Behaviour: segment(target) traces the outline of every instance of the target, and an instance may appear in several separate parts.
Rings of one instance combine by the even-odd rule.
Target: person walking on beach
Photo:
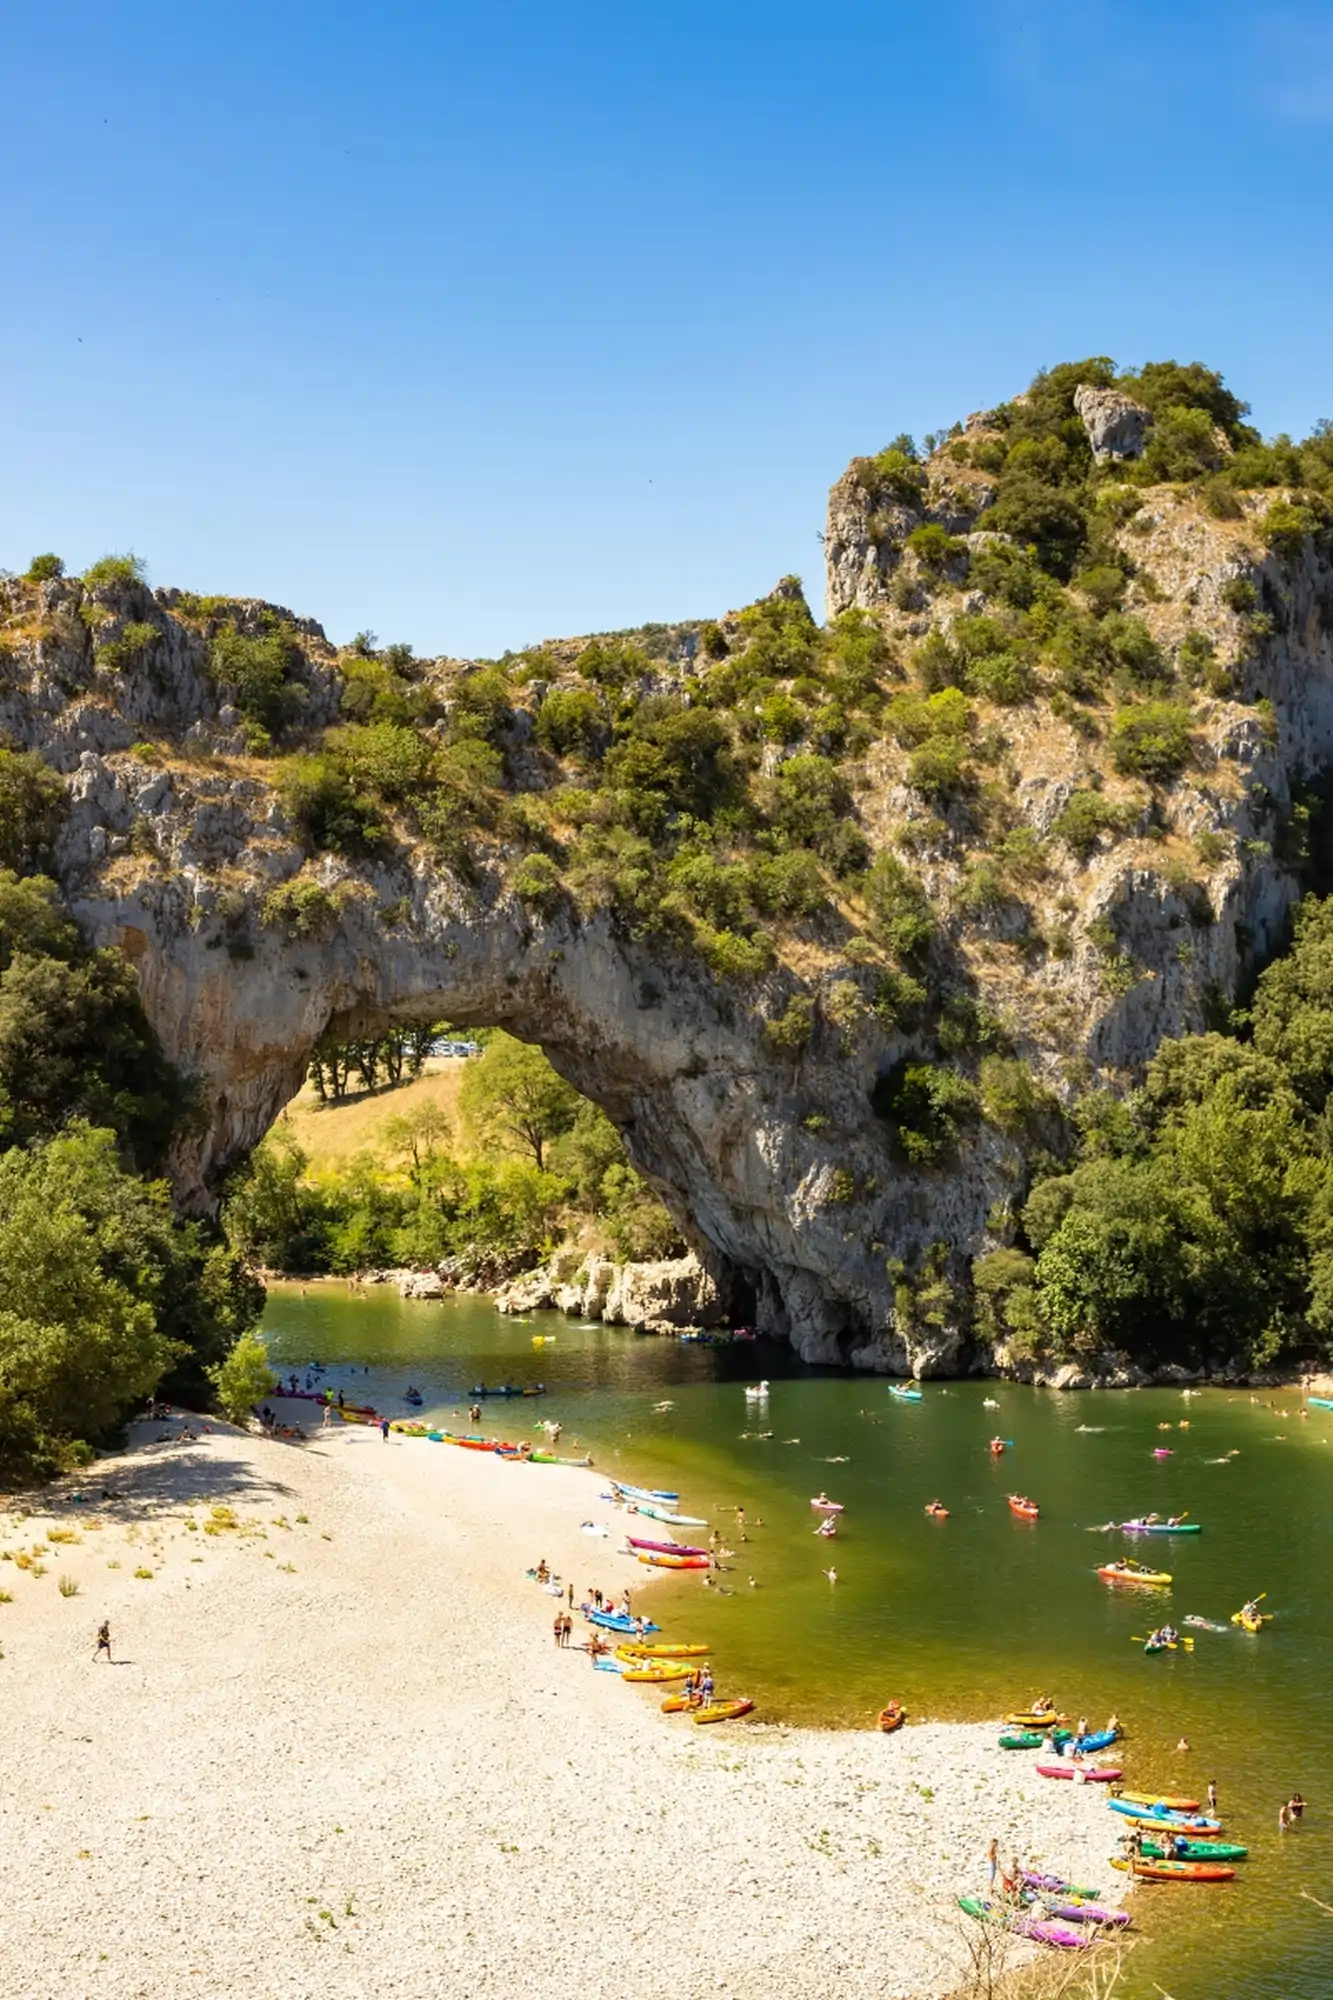
[[[390,1429],[390,1420],[386,1417],[381,1419],[380,1426],[382,1437],[385,1442],[389,1441]]]
[[[332,1412],[332,1406],[326,1403],[323,1413],[321,1424],[321,1429],[326,1429],[331,1426]]]
[[[98,1629],[97,1642],[94,1658],[95,1662],[104,1655],[108,1664],[112,1663],[110,1628],[108,1620],[103,1620]]]

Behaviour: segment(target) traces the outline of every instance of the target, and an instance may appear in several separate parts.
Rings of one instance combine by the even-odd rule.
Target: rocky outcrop
[[[496,1297],[501,1312],[522,1313],[549,1308],[614,1325],[649,1326],[654,1330],[719,1326],[727,1316],[722,1290],[696,1255],[645,1263],[617,1263],[605,1258],[581,1256],[577,1251],[563,1250],[541,1270],[514,1281]]]
[[[1142,455],[1153,420],[1151,412],[1120,391],[1084,383],[1074,392],[1074,406],[1083,423],[1094,457],[1098,463],[1136,459]]]

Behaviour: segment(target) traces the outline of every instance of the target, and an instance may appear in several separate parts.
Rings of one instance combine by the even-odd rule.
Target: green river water
[[[487,1403],[485,1434],[518,1439],[538,1418],[556,1417],[602,1467],[631,1482],[680,1490],[682,1510],[723,1526],[736,1553],[724,1594],[703,1590],[697,1577],[653,1586],[653,1611],[677,1633],[713,1641],[719,1692],[752,1694],[764,1719],[864,1728],[892,1695],[918,1719],[991,1717],[1045,1689],[1069,1712],[1122,1718],[1127,1783],[1200,1795],[1215,1777],[1228,1836],[1251,1848],[1234,1884],[1140,1887],[1134,1904],[1148,1941],[1131,1959],[1125,2000],[1313,2000],[1333,1994],[1333,1921],[1300,1896],[1302,1888],[1333,1904],[1333,1736],[1328,1719],[1333,1600],[1333,1410],[1300,1418],[1297,1394],[1155,1391],[1067,1395],[988,1383],[928,1383],[920,1405],[895,1404],[883,1379],[802,1368],[786,1349],[758,1344],[709,1349],[543,1315],[509,1321],[484,1300],[408,1304],[384,1287],[356,1297],[330,1285],[272,1288],[265,1323],[275,1364],[327,1363],[327,1384],[395,1415],[409,1381],[426,1394],[425,1417],[449,1418],[474,1382],[547,1383],[544,1399]],[[1245,1598],[1263,1590],[1274,1620],[1257,1636],[1196,1631],[1193,1654],[1145,1656],[1133,1637],[1192,1613],[1223,1623]],[[1204,1526],[1200,1536],[1136,1538],[1088,1532],[1095,1523],[1183,1509]],[[1171,1591],[1117,1589],[1096,1577],[1095,1564],[1125,1551],[1174,1573]],[[809,1497],[824,1491],[847,1506],[838,1540],[817,1540]],[[1277,1808],[1296,1786],[1310,1804],[1301,1828],[1279,1836]],[[1007,1492],[1028,1493],[1042,1509],[1035,1525],[1010,1515]],[[771,1379],[766,1414],[746,1403],[743,1384]],[[740,1545],[726,1510],[745,1506],[748,1540]],[[947,1522],[926,1518],[923,1505],[938,1496],[951,1511]],[[985,1447],[994,1434],[1014,1441],[998,1460]]]

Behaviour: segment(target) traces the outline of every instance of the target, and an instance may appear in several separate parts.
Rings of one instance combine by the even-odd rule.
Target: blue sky
[[[158,583],[266,596],[320,619],[338,640],[364,626],[426,652],[492,653],[546,636],[725,610],[797,570],[818,604],[823,495],[848,458],[905,429],[919,434],[1020,388],[1038,365],[1089,353],[1205,360],[1222,369],[1265,431],[1301,430],[1333,409],[1328,208],[1333,140],[1333,12],[1324,8],[1102,0],[903,7],[890,0],[748,0],[490,5],[212,0],[52,1],[4,11],[0,55],[8,85],[0,146],[0,566],[52,547],[73,567],[133,547]]]

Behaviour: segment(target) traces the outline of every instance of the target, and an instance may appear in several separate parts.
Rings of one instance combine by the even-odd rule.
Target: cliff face
[[[1021,1191],[1022,1152],[1001,1119],[974,1122],[930,1165],[910,1166],[876,1107],[895,1064],[936,1045],[907,1009],[896,1022],[873,1004],[882,965],[855,942],[855,890],[839,890],[823,916],[774,926],[767,968],[741,982],[724,978],[675,940],[563,895],[535,897],[512,886],[514,848],[502,831],[459,873],[401,820],[367,857],[310,851],[217,673],[207,609],[123,577],[103,584],[0,582],[0,732],[66,773],[71,803],[57,858],[65,894],[90,937],[129,956],[164,1050],[196,1082],[200,1115],[178,1145],[173,1170],[182,1205],[201,1211],[300,1085],[313,1042],[332,1024],[362,1029],[403,1017],[498,1025],[542,1046],[561,1073],[604,1108],[745,1316],[789,1338],[804,1358],[900,1371],[949,1369],[963,1339],[961,1309],[916,1310],[912,1284],[928,1266],[961,1297],[968,1262]],[[1056,1098],[1094,1077],[1125,1082],[1166,1036],[1199,1030],[1251,961],[1276,947],[1296,889],[1283,840],[1295,786],[1333,756],[1333,570],[1311,539],[1280,562],[1257,546],[1258,498],[1229,520],[1207,517],[1187,491],[1152,486],[1121,535],[1133,558],[1126,603],[1167,657],[1200,633],[1227,664],[1224,692],[1191,692],[1192,761],[1180,777],[1151,789],[1116,771],[1101,727],[1042,697],[976,715],[991,794],[1040,862],[977,891],[997,836],[978,806],[927,798],[891,731],[855,748],[855,811],[870,851],[908,852],[938,918],[932,958],[938,987],[1002,1025],[1009,1047]],[[911,502],[876,502],[853,467],[830,494],[827,543],[829,615],[863,608],[899,652],[990,608],[968,581],[994,487],[984,472],[936,457]],[[234,630],[285,628],[304,741],[338,718],[345,667],[318,627],[262,606],[230,606]],[[505,749],[520,792],[541,785],[531,717],[542,686],[516,696]],[[1075,849],[1053,834],[1073,797],[1092,788],[1109,811],[1105,828]],[[445,717],[468,669],[442,662],[417,664]],[[907,545],[916,527],[944,527],[951,547],[923,561]],[[808,1001],[808,1033],[784,1042],[772,1025]],[[689,657],[663,667],[657,683],[689,692]],[[292,883],[323,892],[302,910],[271,892]],[[766,773],[780,771],[786,751],[757,752]],[[1266,606],[1264,626],[1237,604]]]

